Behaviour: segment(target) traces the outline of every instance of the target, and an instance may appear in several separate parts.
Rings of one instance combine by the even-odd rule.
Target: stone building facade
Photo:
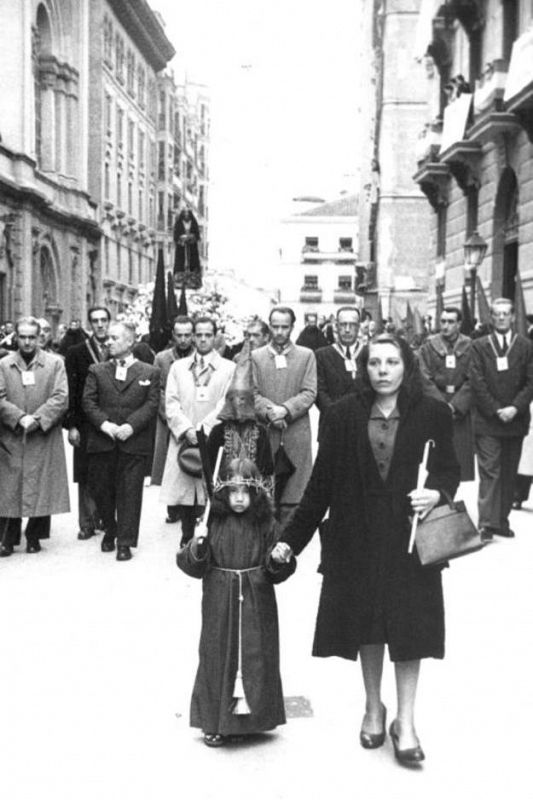
[[[2,25],[0,35],[0,73],[3,79],[0,100],[0,319],[15,318],[23,313],[46,315],[55,325],[62,320],[83,316],[86,305],[96,299],[98,290],[96,278],[100,232],[95,201],[90,195],[87,166],[88,112],[89,0],[64,0],[60,3],[49,0],[21,0],[14,2],[2,2]]]
[[[97,271],[97,280],[103,291],[103,299],[113,313],[119,312],[134,299],[138,285],[154,278],[157,246],[156,225],[157,179],[157,133],[158,127],[157,90],[158,76],[175,52],[158,18],[151,10],[146,0],[93,0],[90,5],[89,107],[90,111],[89,140],[89,190],[98,206],[102,234]]]
[[[430,302],[434,305],[437,292],[441,291],[445,302],[456,304],[461,295],[463,285],[476,277],[470,272],[465,274],[463,248],[466,239],[476,230],[488,244],[487,253],[478,271],[486,295],[514,297],[517,275],[520,275],[528,312],[533,311],[533,3],[529,0],[454,0],[446,2],[423,0],[418,33],[417,54],[423,68],[417,82],[425,87],[428,111],[424,126],[420,129],[417,150],[418,169],[413,177],[427,196],[431,225]]]
[[[155,262],[156,144],[156,80],[175,52],[159,20],[144,0],[1,0],[0,61],[0,320],[12,319],[27,313],[48,317],[56,328],[59,323],[85,317],[88,306],[96,302],[106,302],[114,313],[133,297],[139,282],[151,279]]]
[[[177,81],[170,70],[158,78],[157,185],[157,218],[156,222],[157,240],[164,248],[166,255],[166,264],[170,270],[173,264],[173,228],[177,215],[182,208],[189,206],[198,221],[201,237],[199,252],[201,261],[206,265],[208,254],[208,169],[210,114],[209,97],[205,86],[185,81]]]
[[[362,306],[362,294],[356,295],[357,272],[356,268],[358,245],[357,196],[347,195],[332,201],[316,203],[306,210],[302,209],[280,221],[280,262],[277,270],[278,302],[292,307],[297,315],[298,324],[303,324],[306,313],[315,313],[328,316],[343,305]]]
[[[358,40],[361,44],[358,75],[359,127],[362,132],[361,165],[361,184],[359,196],[359,268],[366,270],[364,306],[375,316],[379,297],[384,315],[405,316],[407,302],[424,312],[428,287],[428,278],[430,222],[424,195],[412,178],[417,165],[414,145],[427,116],[425,86],[421,81],[413,80],[413,70],[416,65],[413,56],[421,0],[361,0],[360,26]]]

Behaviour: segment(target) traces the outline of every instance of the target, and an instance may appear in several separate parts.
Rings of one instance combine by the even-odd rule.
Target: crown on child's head
[[[270,495],[273,493],[274,485],[274,481],[272,477],[264,478],[260,476],[254,477],[246,477],[239,475],[234,475],[225,480],[217,480],[214,487],[214,493],[221,491],[225,487],[231,488],[241,486],[252,487],[260,491],[262,491]]]

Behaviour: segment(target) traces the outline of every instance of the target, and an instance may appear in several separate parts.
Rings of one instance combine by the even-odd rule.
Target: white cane
[[[434,444],[433,440],[429,439],[425,443],[422,460],[419,466],[416,489],[421,490],[424,486],[428,473],[427,466],[430,449]],[[417,511],[413,516],[408,549],[408,553],[412,554],[414,546],[417,526],[420,516]]]

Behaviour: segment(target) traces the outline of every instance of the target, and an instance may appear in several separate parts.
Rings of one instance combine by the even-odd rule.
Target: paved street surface
[[[101,554],[98,539],[78,543],[75,515],[54,517],[52,537],[39,555],[26,555],[22,547],[12,558],[0,560],[2,651],[0,659],[0,793],[7,800],[158,800],[223,798],[265,800],[372,798],[455,798],[533,798],[533,780],[530,767],[533,715],[532,667],[533,639],[533,505],[511,517],[516,540],[499,540],[481,552],[457,562],[445,573],[447,620],[447,659],[424,662],[419,693],[418,728],[427,759],[421,771],[408,771],[395,764],[389,739],[380,751],[364,751],[357,741],[364,702],[358,665],[335,659],[312,659],[310,651],[319,586],[316,543],[306,551],[293,578],[278,589],[281,629],[282,672],[285,696],[307,698],[314,714],[288,720],[288,725],[243,745],[213,751],[202,744],[199,731],[188,727],[188,705],[196,667],[201,585],[176,570],[177,527],[164,524],[165,508],[158,503],[159,488],[145,489],[141,540],[132,562],[118,564],[112,554]],[[394,688],[391,664],[386,663],[384,699],[393,718]],[[472,484],[465,494],[470,505],[475,500]]]

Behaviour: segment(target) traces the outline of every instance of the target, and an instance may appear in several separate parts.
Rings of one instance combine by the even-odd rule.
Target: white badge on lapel
[[[287,363],[286,356],[282,354],[277,354],[279,355],[275,355],[275,363],[276,369],[282,369],[287,368]]]
[[[127,377],[127,368],[128,367],[124,366],[117,365],[115,372],[115,379],[118,381],[125,381]]]
[[[446,368],[451,369],[455,369],[456,367],[456,356],[453,354],[451,354],[446,356],[445,363]]]
[[[507,356],[496,357],[496,363],[497,371],[499,372],[508,371],[509,367],[508,364],[508,360]]]
[[[35,375],[32,370],[22,371],[22,386],[35,386]]]

